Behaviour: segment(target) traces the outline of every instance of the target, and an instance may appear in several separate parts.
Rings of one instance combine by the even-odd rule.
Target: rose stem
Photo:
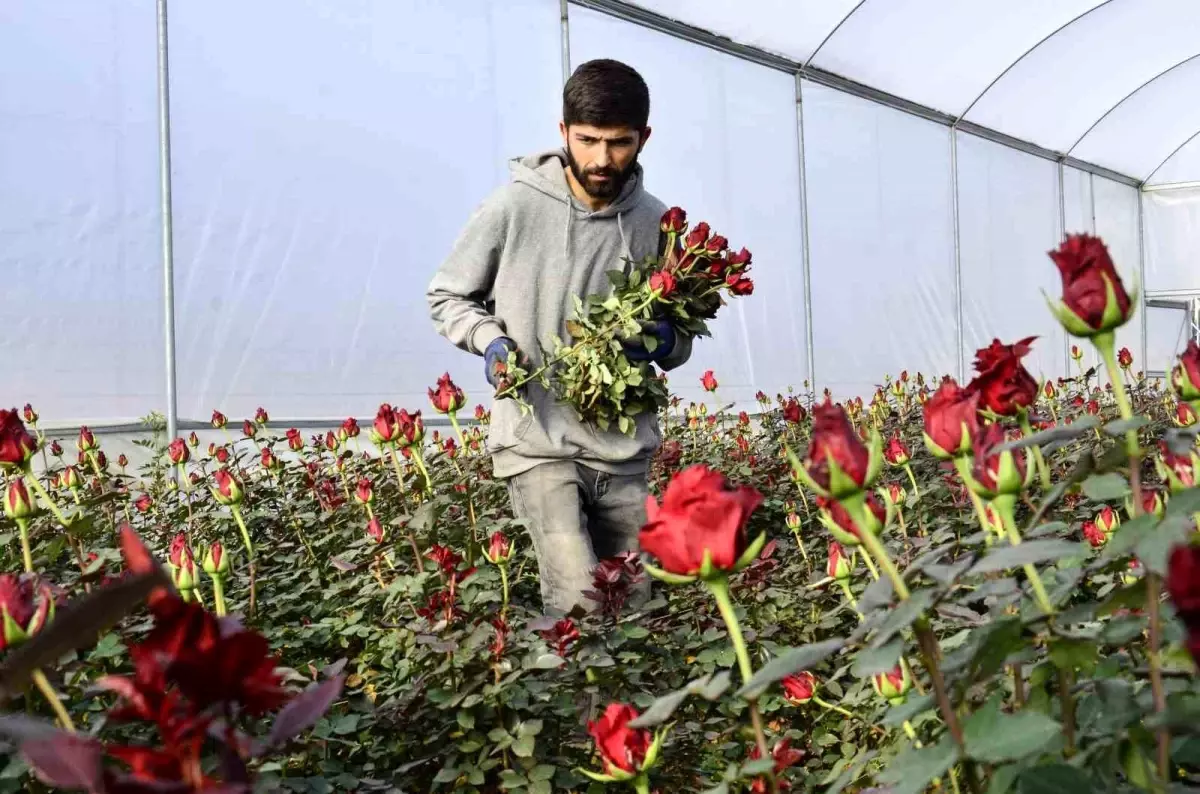
[[[1015,497],[1010,495],[998,495],[992,502],[1000,516],[1011,544],[1016,547],[1022,542],[1020,534],[1016,527],[1013,511]],[[1036,567],[1031,563],[1026,563],[1023,568],[1030,582],[1039,606],[1046,615],[1054,615],[1054,610]]]
[[[31,675],[34,682],[56,715],[60,723],[66,731],[73,734],[77,731],[69,714],[42,671],[38,669],[34,669]]]

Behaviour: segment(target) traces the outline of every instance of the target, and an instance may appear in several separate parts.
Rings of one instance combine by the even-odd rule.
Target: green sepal
[[[690,584],[696,581],[698,577],[694,575],[682,575],[669,572],[648,563],[643,563],[643,567],[650,575],[659,580],[669,584],[680,585]]]
[[[750,565],[761,552],[766,542],[766,533],[762,532],[749,544],[741,556],[736,562],[731,572],[739,571]]]
[[[793,473],[793,477],[801,482],[817,495],[827,498],[831,496],[830,491],[824,488],[815,482],[790,447],[785,447],[785,452]],[[831,485],[832,483],[832,472],[831,474]]]
[[[4,639],[7,647],[11,648],[24,642],[28,639],[28,635],[22,627],[11,617],[7,608],[0,607],[0,611],[3,615],[3,627]]]
[[[668,730],[669,726],[665,726],[654,734],[654,738],[641,764],[640,771],[644,772],[652,768],[656,765],[664,739]]]
[[[627,778],[618,777],[596,773],[586,769],[580,768],[576,768],[574,771],[587,777],[597,782],[603,783],[624,782],[629,779],[632,779],[632,775]]]
[[[827,510],[821,509],[819,512],[818,519],[840,543],[845,546],[859,546],[861,542],[858,537],[847,532],[840,527],[832,518]]]
[[[872,428],[869,436],[868,445],[869,463],[867,473],[862,488],[870,488],[878,477],[882,469],[884,461],[883,454],[883,438],[877,429]]]
[[[829,473],[830,486],[827,492],[834,498],[840,500],[853,495],[862,491],[864,486],[856,481],[845,472],[836,461],[831,451],[826,450],[826,457]],[[866,482],[870,482],[870,463]]]

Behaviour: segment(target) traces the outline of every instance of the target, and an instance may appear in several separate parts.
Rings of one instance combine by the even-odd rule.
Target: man
[[[512,181],[489,196],[474,213],[426,293],[436,330],[460,348],[484,357],[487,381],[496,386],[496,364],[506,362],[510,351],[519,351],[536,368],[553,335],[569,341],[566,324],[573,314],[573,298],[611,291],[606,272],[659,253],[660,221],[667,207],[646,191],[638,157],[650,136],[648,88],[636,70],[613,60],[597,60],[580,65],[565,86],[560,130],[565,148],[510,161]],[[591,570],[599,560],[638,549],[638,532],[644,524],[649,460],[662,442],[656,414],[638,416],[633,437],[580,423],[573,409],[536,384],[529,384],[523,397],[533,410],[523,416],[514,400],[496,400],[488,441],[496,477],[506,480],[514,514],[526,522],[539,564],[543,606],[548,614],[568,613],[576,604],[592,608],[582,591],[592,586]],[[654,362],[666,371],[687,361],[692,340],[665,321],[646,323],[645,332],[657,341],[650,353],[638,338],[625,343],[630,359]]]

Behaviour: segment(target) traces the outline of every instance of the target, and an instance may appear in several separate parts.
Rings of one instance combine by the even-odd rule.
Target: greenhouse
[[[903,794],[1183,791],[1200,784],[1200,262],[1200,2],[1181,0],[12,0],[0,6],[0,354],[5,376],[0,402],[0,792],[589,792],[849,792]],[[647,125],[565,122],[588,66],[614,61],[649,89]],[[580,170],[571,125],[628,132],[599,142],[615,151],[635,137],[637,170]],[[577,276],[579,251],[634,252],[654,233],[658,249],[609,276]],[[565,269],[513,276],[522,262],[559,262]]]

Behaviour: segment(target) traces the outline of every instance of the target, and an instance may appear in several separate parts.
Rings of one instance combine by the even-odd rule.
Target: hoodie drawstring
[[[566,203],[566,225],[565,230],[564,253],[566,260],[570,263],[572,238],[574,208],[569,199]],[[616,215],[618,229],[623,251],[623,255],[626,260],[632,260],[632,250],[625,232],[622,219],[625,210],[619,210]]]
[[[573,216],[574,210],[569,199],[565,202],[566,210],[566,224],[565,233],[564,254],[567,262],[569,265],[571,258],[572,227],[573,221]]]
[[[622,223],[623,210],[617,212],[617,219],[618,229],[624,251],[624,255],[627,260],[632,260],[632,254]]]

